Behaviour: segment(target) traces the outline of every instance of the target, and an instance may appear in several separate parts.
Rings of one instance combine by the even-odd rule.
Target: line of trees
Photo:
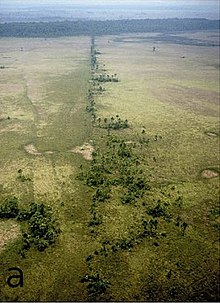
[[[98,82],[102,82],[100,83],[105,82],[103,83],[108,82],[119,82],[119,80],[117,76],[117,74],[112,75],[106,74],[99,74],[101,75],[97,75],[93,77],[93,80]]]
[[[129,127],[127,120],[123,120],[117,115],[114,117],[101,119],[96,117],[95,96],[98,90],[98,86],[93,78],[88,94],[89,105],[87,106],[87,110],[92,116],[94,120],[94,125],[107,130],[106,137],[104,134],[101,146],[93,152],[93,159],[89,168],[85,170],[82,169],[78,177],[82,181],[93,190],[90,212],[91,212],[91,218],[88,224],[90,231],[93,236],[99,235],[100,239],[99,247],[86,257],[86,261],[88,265],[88,271],[84,277],[80,281],[87,284],[89,298],[94,301],[106,300],[109,294],[108,290],[111,284],[109,280],[97,267],[100,258],[107,257],[125,250],[131,251],[136,246],[147,239],[152,246],[159,247],[161,242],[167,237],[167,232],[164,228],[167,224],[171,224],[178,234],[180,230],[182,236],[184,236],[188,225],[179,217],[172,216],[169,207],[170,203],[166,203],[166,193],[161,190],[162,200],[157,200],[156,204],[153,202],[145,202],[150,195],[152,186],[146,176],[147,172],[144,173],[145,161],[138,151],[149,144],[161,140],[162,136],[156,135],[149,139],[144,128],[140,136],[136,138],[136,142],[130,141],[125,141],[123,137],[119,136],[122,132],[115,136],[115,130]],[[123,205],[130,208],[143,205],[142,214],[139,224],[136,225],[135,229],[131,226],[125,235],[109,239],[108,236],[101,236],[101,227],[104,222],[103,214],[100,210],[102,203],[111,203],[111,199],[115,198],[115,192],[117,192],[117,201]],[[95,39],[91,39],[91,74],[94,74],[95,70],[99,69],[99,63],[96,56]],[[181,197],[175,200],[178,208],[182,208]],[[166,279],[170,278],[171,273],[169,273]]]

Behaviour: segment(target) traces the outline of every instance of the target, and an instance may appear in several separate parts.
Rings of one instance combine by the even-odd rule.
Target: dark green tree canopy
[[[211,20],[200,18],[186,18],[182,19],[174,18],[172,19],[155,19],[117,20],[95,21],[62,21],[50,22],[8,23],[0,24],[0,37],[50,37],[73,36],[84,35],[89,36],[112,35],[124,33],[129,33],[160,32],[190,31],[197,30],[219,30],[219,20]]]

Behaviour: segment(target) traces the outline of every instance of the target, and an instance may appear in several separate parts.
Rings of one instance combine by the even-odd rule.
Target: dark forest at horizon
[[[191,31],[219,30],[219,20],[210,20],[203,18],[185,18],[183,19],[173,18],[167,19],[144,19],[132,20],[128,19],[122,20],[93,21],[89,20],[85,21],[67,21],[45,22],[27,22],[29,23],[22,22],[20,23],[16,22],[0,24],[0,37],[59,37],[63,36],[94,35],[100,36],[101,35],[111,35],[127,33],[166,32]]]

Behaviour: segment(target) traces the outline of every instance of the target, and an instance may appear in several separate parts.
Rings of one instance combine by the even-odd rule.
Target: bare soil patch
[[[0,222],[0,251],[10,242],[16,239],[18,236],[20,232],[19,230],[19,226],[16,224],[11,222],[5,221],[7,222]]]
[[[207,132],[206,134],[209,136],[213,137],[217,137],[218,135],[216,133],[212,132]]]
[[[87,160],[92,160],[93,158],[92,159],[92,154],[94,151],[94,147],[88,143],[83,144],[82,146],[78,146],[72,149],[71,152],[82,154],[83,158]]]
[[[205,178],[209,179],[212,178],[220,176],[219,175],[219,173],[215,171],[208,169],[204,170],[202,173],[202,177]]]
[[[41,153],[40,153],[34,145],[35,144],[29,144],[24,147],[27,153],[28,153],[32,155],[39,156],[43,154]]]
[[[127,141],[124,143],[129,144],[134,144],[136,142],[129,140],[131,141]]]

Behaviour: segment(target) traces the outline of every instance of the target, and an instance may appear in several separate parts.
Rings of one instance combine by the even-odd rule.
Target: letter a
[[[23,287],[23,273],[21,269],[14,267],[13,268],[9,268],[9,271],[18,271],[19,274],[15,275],[8,276],[10,277],[7,279],[7,283],[9,286],[9,287],[13,288],[20,287],[18,286]],[[11,280],[14,279],[18,279],[17,283],[12,283]]]

